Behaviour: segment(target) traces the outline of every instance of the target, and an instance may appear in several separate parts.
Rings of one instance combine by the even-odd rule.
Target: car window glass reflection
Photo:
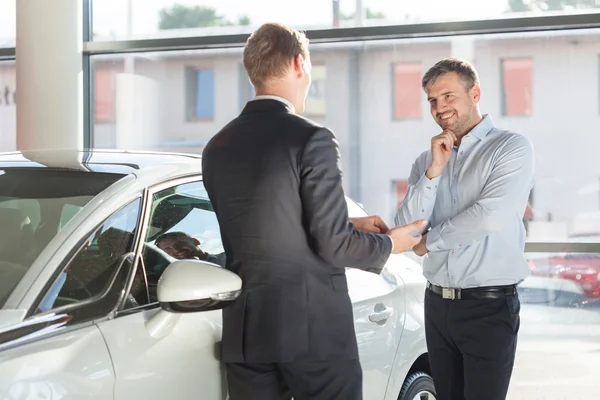
[[[161,275],[171,262],[185,259],[207,261],[225,268],[226,258],[222,243],[217,219],[202,182],[193,182],[169,188],[156,193],[152,197],[151,211],[143,255],[143,260],[146,270],[151,300],[156,302],[156,286]]]

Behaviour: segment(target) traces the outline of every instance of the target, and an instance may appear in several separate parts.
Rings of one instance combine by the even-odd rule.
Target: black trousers
[[[438,400],[505,400],[507,393],[514,364],[520,320],[520,302],[517,294],[496,299],[466,300],[448,300],[426,289],[425,300],[425,325],[429,359]]]
[[[268,363],[262,364],[226,364],[228,385],[230,400],[287,400],[291,399],[298,400],[362,400],[362,370],[358,360],[346,361],[316,362],[299,362],[275,364]]]

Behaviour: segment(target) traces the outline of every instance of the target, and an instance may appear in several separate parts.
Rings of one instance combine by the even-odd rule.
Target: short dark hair
[[[181,231],[176,231],[172,232],[169,232],[161,235],[157,238],[156,238],[154,244],[159,247],[159,243],[169,239],[178,241],[181,240],[193,240],[194,238],[193,236],[185,232]]]
[[[479,86],[479,79],[478,74],[474,66],[468,61],[457,58],[449,57],[451,58],[445,58],[439,61],[424,74],[422,81],[422,86],[423,90],[426,90],[428,85],[434,82],[443,75],[453,72],[457,73],[463,82],[466,90],[470,90],[475,85]]]

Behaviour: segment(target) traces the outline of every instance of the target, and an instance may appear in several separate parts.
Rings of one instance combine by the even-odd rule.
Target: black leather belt
[[[464,289],[456,288],[445,288],[432,284],[428,281],[427,286],[428,290],[445,299],[456,300],[498,299],[507,296],[513,296],[517,294],[517,285],[498,286],[494,286],[471,288]]]

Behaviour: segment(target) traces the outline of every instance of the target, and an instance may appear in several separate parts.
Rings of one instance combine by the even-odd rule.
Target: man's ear
[[[304,58],[299,54],[294,57],[292,62],[293,64],[293,68],[294,74],[295,74],[299,77],[301,77],[305,73],[304,68]]]
[[[475,101],[475,103],[480,101],[481,92],[480,90],[480,86],[476,85],[475,85],[471,88],[470,92],[471,98],[474,103]]]
[[[201,242],[197,239],[196,238],[192,238],[192,242],[197,246],[200,246]]]

